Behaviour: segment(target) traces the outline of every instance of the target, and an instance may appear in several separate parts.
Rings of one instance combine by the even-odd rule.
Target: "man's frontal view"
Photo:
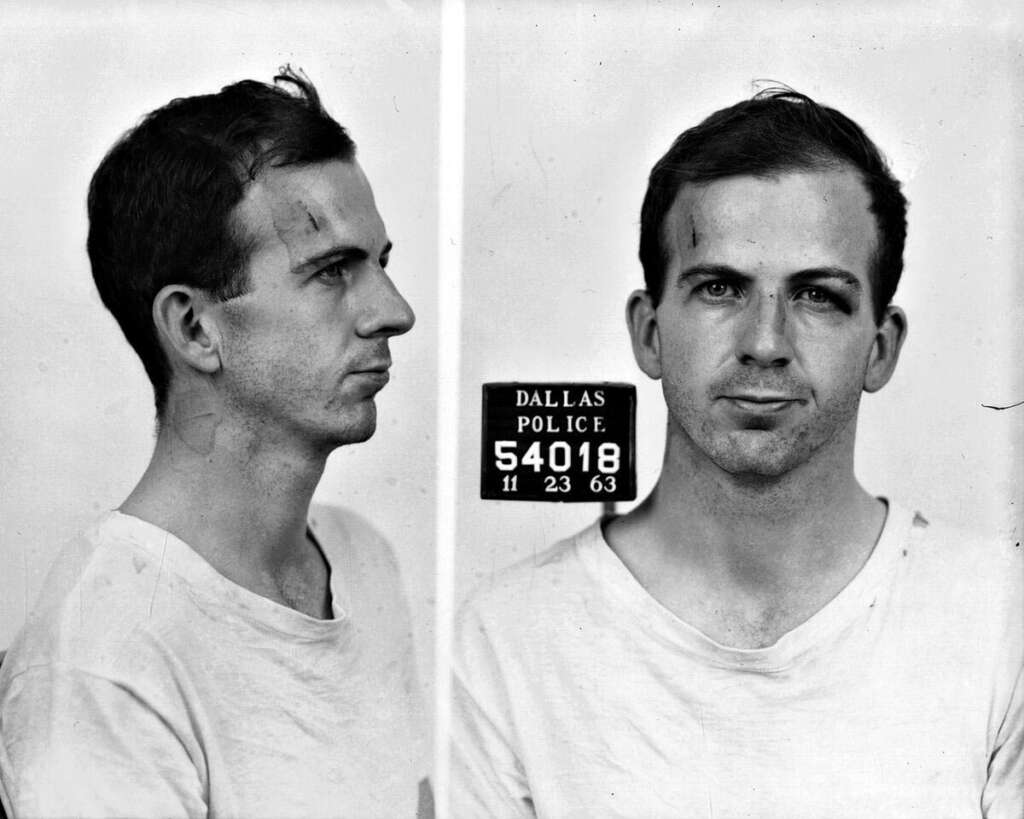
[[[636,362],[645,374],[661,381],[668,416],[662,474],[650,495],[628,514],[604,519],[503,574],[477,593],[462,612],[457,649],[453,784],[458,816],[914,817],[1020,817],[1024,812],[1024,655],[1020,550],[941,524],[942,509],[923,514],[867,492],[854,475],[854,448],[860,395],[883,388],[895,369],[908,324],[902,310],[890,304],[902,272],[907,202],[879,151],[854,121],[795,92],[781,89],[721,110],[680,136],[652,171],[641,214],[640,258],[647,286],[628,297],[627,321]]]
[[[141,359],[154,388],[159,430],[149,467],[126,500],[65,549],[48,577],[38,606],[0,668],[0,797],[11,816],[414,816],[426,771],[408,612],[391,548],[369,524],[349,512],[310,503],[330,452],[372,436],[376,423],[375,395],[389,382],[390,339],[411,329],[414,315],[385,271],[392,245],[349,136],[325,111],[310,81],[286,67],[273,85],[244,80],[215,94],[172,100],[123,136],[104,158],[88,190],[89,256],[99,294]]]

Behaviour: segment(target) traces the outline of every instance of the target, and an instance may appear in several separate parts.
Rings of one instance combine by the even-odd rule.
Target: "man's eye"
[[[841,300],[828,290],[818,287],[806,287],[797,292],[796,297],[797,299],[817,308],[843,308]]]
[[[348,271],[348,264],[346,260],[339,260],[317,271],[316,276],[322,280],[331,281],[343,278]]]
[[[737,294],[737,288],[733,285],[727,282],[719,280],[713,280],[700,285],[697,289],[700,294],[711,299],[724,299],[732,297]]]

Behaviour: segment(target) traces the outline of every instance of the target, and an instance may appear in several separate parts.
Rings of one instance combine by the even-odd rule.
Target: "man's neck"
[[[323,471],[328,452],[305,451],[286,440],[269,436],[242,425],[232,424],[215,409],[201,414],[166,417],[161,424],[153,456],[145,474],[119,510],[158,525],[183,540],[225,577],[255,593],[315,616],[328,616],[327,568],[316,546],[307,538],[307,515],[312,496]],[[307,588],[301,596],[287,591]]]
[[[768,645],[818,611],[855,576],[869,556],[885,518],[885,506],[862,489],[853,476],[852,458],[812,461],[780,477],[733,476],[702,460],[676,456],[670,443],[659,483],[641,506],[606,527],[606,536],[613,549],[652,595],[680,617],[723,644],[747,648]]]

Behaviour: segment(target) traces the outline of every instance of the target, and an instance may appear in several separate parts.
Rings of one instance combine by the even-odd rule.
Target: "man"
[[[65,551],[54,567],[34,615],[6,657],[0,675],[0,793],[11,816],[414,816],[424,769],[408,616],[393,555],[373,528],[350,513],[309,506],[327,457],[336,447],[369,439],[376,427],[374,396],[389,381],[389,339],[410,330],[415,316],[385,272],[391,244],[347,132],[325,112],[310,81],[286,68],[272,86],[246,80],[210,95],[174,100],[127,133],[104,158],[90,187],[88,249],[98,290],[142,360],[155,391],[159,430],[150,466],[128,498]]]
[[[902,269],[906,204],[898,183],[863,130],[842,114],[788,90],[768,92],[723,110],[681,135],[653,169],[641,216],[640,254],[647,287],[629,296],[627,316],[635,357],[644,374],[661,380],[669,417],[663,469],[652,494],[629,514],[602,521],[500,576],[466,605],[458,632],[453,747],[455,816],[584,817],[1015,817],[1024,816],[1024,664],[1021,554],[869,494],[854,478],[854,443],[860,394],[881,389],[893,373],[907,328],[904,313],[890,303]]]

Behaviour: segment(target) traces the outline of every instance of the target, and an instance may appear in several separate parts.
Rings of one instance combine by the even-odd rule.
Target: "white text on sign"
[[[585,407],[601,407],[605,405],[605,391],[600,389],[590,390],[585,389],[576,391],[569,389],[516,389],[516,407],[564,408]]]
[[[585,434],[589,432],[596,433],[601,433],[606,431],[604,416],[579,416],[569,415],[562,417],[551,415],[517,415],[517,434],[525,431],[534,432],[559,433],[563,432]]]

